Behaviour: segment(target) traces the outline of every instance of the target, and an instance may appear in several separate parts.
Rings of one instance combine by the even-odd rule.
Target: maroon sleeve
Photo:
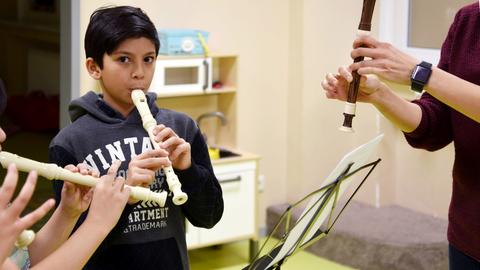
[[[450,108],[429,94],[425,92],[419,100],[411,101],[419,105],[422,111],[422,119],[417,129],[410,133],[404,133],[406,140],[412,147],[425,149],[430,151],[434,151],[442,148],[449,144],[453,139],[450,117]],[[460,13],[457,13],[454,21],[450,27],[448,34],[442,46],[440,60],[437,67],[443,70],[449,72],[450,58]]]
[[[442,148],[452,142],[453,138],[450,116],[450,110],[448,106],[442,103],[427,93],[424,93],[421,99],[412,102],[419,105],[422,111],[422,119],[417,129],[410,133],[404,133],[406,140],[412,147],[424,149],[430,151],[434,151]]]

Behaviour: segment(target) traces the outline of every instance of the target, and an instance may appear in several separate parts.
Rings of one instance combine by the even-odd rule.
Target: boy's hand
[[[157,149],[155,150],[150,150],[133,157],[128,166],[128,170],[126,184],[131,186],[135,186],[148,187],[152,182],[155,178],[155,174],[160,168],[170,166],[172,165],[168,159],[168,152],[162,149]]]
[[[20,215],[30,200],[31,197],[35,188],[37,176],[36,172],[33,171],[29,173],[25,183],[16,199],[9,205],[14,193],[18,179],[18,172],[14,164],[10,164],[8,168],[7,174],[0,189],[0,262],[3,262],[10,252],[17,238],[23,230],[27,229],[46,215],[49,210],[54,206],[54,200],[50,199],[33,211],[21,218]]]
[[[161,148],[166,150],[170,153],[169,158],[172,163],[173,168],[180,170],[188,169],[191,165],[191,148],[190,144],[183,139],[178,136],[172,129],[165,126],[161,124],[156,126],[153,130],[153,134],[155,135],[155,140],[159,143]]]
[[[93,192],[93,197],[87,218],[86,223],[94,223],[94,229],[106,230],[105,233],[108,233],[116,224],[128,200],[131,191],[128,187],[124,187],[125,181],[122,177],[115,177],[120,166],[121,162],[116,160],[109,169],[106,175],[102,176],[95,188]]]
[[[76,184],[65,181],[62,190],[61,199],[60,203],[59,208],[67,217],[72,218],[78,218],[83,212],[87,210],[89,206],[92,199],[93,193],[93,188],[91,187]],[[86,165],[81,163],[76,166],[70,165],[65,166],[64,168],[76,173],[80,173],[83,175],[90,175],[94,177],[99,177],[99,172],[91,169]]]

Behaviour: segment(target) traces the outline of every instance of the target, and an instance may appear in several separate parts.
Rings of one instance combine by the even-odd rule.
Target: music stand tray
[[[297,252],[304,249],[327,235],[345,208],[373,170],[380,161],[380,158],[372,162],[368,161],[382,139],[384,134],[381,134],[368,142],[358,147],[344,156],[325,180],[323,186],[292,205],[285,211],[271,233],[269,235],[250,265],[246,266],[243,270],[255,270],[280,269],[282,264]],[[335,208],[339,199],[352,182],[357,178],[356,173],[369,168],[365,176],[353,192],[347,199],[344,205],[334,218]],[[279,227],[286,220],[285,232],[284,236],[277,242],[273,248],[264,255],[260,257],[265,245],[272,237]],[[306,207],[293,227],[289,229],[290,220],[293,208],[307,201]],[[328,223],[324,224],[327,217]]]

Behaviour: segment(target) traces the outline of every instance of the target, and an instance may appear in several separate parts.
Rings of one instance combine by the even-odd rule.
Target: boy
[[[168,189],[163,174],[156,173],[160,168],[172,165],[182,184],[182,189],[190,197],[183,206],[175,206],[169,197],[164,208],[147,202],[127,205],[119,222],[88,263],[85,269],[189,269],[185,237],[184,217],[196,226],[211,228],[219,221],[223,212],[222,190],[213,172],[205,142],[195,122],[184,114],[158,108],[155,104],[156,96],[151,93],[146,94],[153,117],[161,124],[154,129],[156,139],[163,149],[154,150],[147,133],[143,128],[141,118],[130,97],[132,89],[148,90],[152,79],[159,48],[159,42],[155,26],[141,9],[127,6],[100,8],[92,14],[85,36],[86,66],[90,76],[100,82],[102,94],[88,93],[70,104],[71,125],[60,131],[50,145],[50,159],[62,167],[68,164],[86,163],[103,175],[116,158],[124,162],[118,173],[125,176],[127,185],[148,187],[155,191]],[[59,192],[62,183],[58,181],[54,187],[57,199],[61,199]]]

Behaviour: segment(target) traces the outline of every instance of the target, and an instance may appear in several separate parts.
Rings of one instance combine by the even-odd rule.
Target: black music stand
[[[271,270],[276,269],[280,270],[282,264],[297,252],[306,248],[328,234],[345,208],[373,170],[380,161],[380,158],[373,162],[366,163],[383,137],[383,133],[370,141],[360,146],[343,157],[329,176],[327,177],[323,186],[289,207],[282,215],[280,219],[262,246],[250,265],[246,266],[243,270]],[[339,198],[358,175],[356,173],[368,168],[370,169],[360,183],[354,190],[344,205],[335,217],[335,208]],[[272,237],[277,230],[285,220],[285,235],[277,242],[273,248],[264,255],[260,257],[265,245]],[[300,217],[290,231],[289,228],[291,215],[294,208],[299,205],[307,201],[309,199],[308,203]],[[323,222],[328,218],[327,225]]]

